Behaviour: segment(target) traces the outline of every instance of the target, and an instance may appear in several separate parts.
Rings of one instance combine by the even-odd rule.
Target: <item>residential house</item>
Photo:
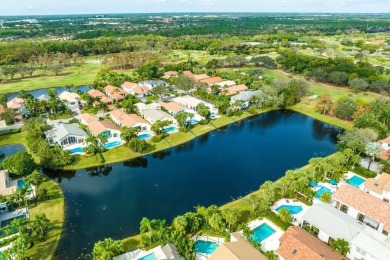
[[[361,232],[349,243],[350,249],[349,253],[347,255],[348,259],[381,260],[390,259],[390,239],[386,236],[368,227],[367,227]]]
[[[261,90],[258,90],[254,91],[249,91],[241,92],[236,95],[232,96],[231,99],[230,104],[233,105],[237,100],[242,101],[242,107],[243,109],[248,108],[250,104],[250,100],[252,97],[253,96],[259,96],[259,97],[263,96],[263,92]]]
[[[183,75],[188,77],[193,78],[194,75],[191,71],[187,70],[188,71],[183,71]]]
[[[169,243],[164,246],[158,246],[147,251],[140,249],[135,250],[112,258],[114,260],[128,260],[145,259],[149,259],[151,255],[152,257],[153,255],[153,260],[183,260],[185,259],[178,254],[176,247],[172,244],[169,244]]]
[[[138,103],[134,105],[136,106],[138,111],[141,112],[143,110],[152,109],[161,110],[161,105],[158,103],[152,103],[148,104],[142,103]]]
[[[161,78],[167,79],[171,79],[169,78],[174,77],[178,76],[178,72],[176,71],[168,71],[166,72],[165,72],[163,77]]]
[[[314,230],[315,235],[322,241],[329,244],[338,239],[343,239],[349,242],[360,232],[362,231],[365,226],[354,218],[345,214],[333,207],[329,204],[321,203],[314,203],[301,217],[303,221],[303,226],[310,227]]]
[[[233,81],[230,80],[226,81],[222,81],[214,84],[220,86],[221,89],[235,86],[237,84]]]
[[[5,111],[5,110],[4,106],[0,104],[0,118],[1,120],[1,116]]]
[[[25,105],[25,100],[22,98],[16,97],[7,102],[7,108],[8,108],[15,111],[15,112],[19,112],[21,108]]]
[[[379,157],[383,160],[389,160],[390,156],[390,136],[385,139],[381,140],[379,143],[381,146],[381,151]]]
[[[295,226],[287,229],[287,230],[282,236],[279,240],[280,241],[280,245],[276,252],[282,260],[304,260],[308,259],[313,260],[343,260],[347,258],[340,254],[334,251],[327,245],[303,229],[297,226]]]
[[[117,87],[111,85],[107,85],[104,89],[105,94],[113,100],[116,101],[120,101],[124,99],[127,93],[123,90]]]
[[[162,80],[145,80],[147,81],[142,81],[137,84],[141,86],[144,86],[149,87],[147,88],[152,89],[156,87],[157,86],[164,86],[164,87],[168,86],[167,82],[166,82]]]
[[[347,184],[340,186],[332,196],[332,205],[343,212],[363,223],[384,234],[388,237],[390,230],[390,204],[359,189],[351,185]]]
[[[96,89],[90,89],[87,93],[91,98],[96,99],[100,99],[106,95],[100,91]]]
[[[79,109],[79,104],[80,96],[76,93],[65,91],[59,95],[59,99],[65,102],[67,107],[73,111],[78,111]]]
[[[49,101],[50,97],[46,94],[43,94],[37,97],[37,100],[42,101]]]
[[[149,88],[145,86],[141,86],[135,83],[126,82],[121,86],[124,91],[135,96],[139,98],[141,98],[145,96],[150,92],[150,88]]]
[[[173,101],[176,103],[181,105],[185,107],[193,110],[196,111],[198,105],[205,102],[203,102],[203,101],[193,97],[189,96],[182,96],[184,97],[179,97],[173,98]]]
[[[9,174],[8,170],[0,170],[0,195],[5,196],[12,194],[16,191],[18,187],[17,185],[17,181],[13,181],[9,176]]]
[[[202,83],[205,83],[209,85],[209,86],[213,85],[222,81],[223,80],[219,77],[210,77],[212,78],[207,78],[199,81]]]
[[[84,113],[79,116],[79,119],[82,124],[87,125],[91,123],[99,121],[98,117],[96,115],[88,113]]]
[[[83,144],[85,139],[88,137],[87,133],[78,126],[78,124],[74,123],[72,124],[61,124],[48,131],[45,131],[46,140],[47,140],[50,146],[59,145],[64,148],[72,145],[79,144]]]
[[[242,84],[241,85],[237,85],[227,88],[222,92],[227,94],[225,95],[233,96],[231,95],[236,95],[238,93],[243,92],[248,90],[248,87],[246,85]]]
[[[107,105],[109,105],[113,103],[113,99],[107,96],[103,96],[99,101],[102,103],[103,103]]]
[[[139,116],[135,114],[128,114],[123,111],[123,110],[118,109],[110,112],[110,116],[115,123],[121,127],[132,127],[137,128],[141,131],[150,131],[151,126],[146,120]]]
[[[140,112],[144,119],[148,121],[149,123],[153,124],[157,122],[158,121],[167,121],[171,124],[177,124],[177,122],[173,116],[161,110],[153,109],[148,109],[144,110],[141,110]]]
[[[99,121],[93,122],[89,124],[88,125],[89,130],[96,136],[100,134],[101,134],[108,139],[115,138],[115,139],[119,139],[121,134],[120,129],[118,126],[111,121],[107,120],[101,120],[103,121]]]
[[[376,197],[386,202],[390,202],[390,175],[386,173],[383,173],[374,178],[368,178],[364,183],[364,191],[370,194],[371,195]]]
[[[174,116],[182,112],[185,112],[185,107],[177,103],[173,102],[159,102],[158,104],[165,108],[168,112],[170,114]]]
[[[207,79],[208,79],[211,77],[206,74],[192,74],[192,75],[191,77],[197,81],[201,81]]]
[[[231,242],[227,242],[219,246],[207,259],[210,260],[255,260],[253,259],[260,260],[267,260],[268,258],[262,254],[247,241],[238,233],[231,233]]]
[[[24,218],[28,218],[30,217],[29,212],[29,208],[27,207],[15,210],[16,211],[9,211],[8,205],[6,202],[2,202],[1,204],[0,202],[0,228],[3,228],[10,223],[11,223],[12,220],[17,219]]]

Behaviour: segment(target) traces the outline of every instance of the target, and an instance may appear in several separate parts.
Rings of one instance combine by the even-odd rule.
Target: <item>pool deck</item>
[[[271,210],[275,213],[277,214],[279,213],[275,210],[279,207],[283,205],[296,206],[300,206],[302,207],[302,211],[296,214],[291,214],[291,215],[293,218],[292,223],[297,222],[297,218],[300,218],[309,208],[310,207],[296,199],[294,199],[282,198],[276,202],[271,206]]]
[[[195,242],[200,240],[204,241],[208,241],[216,243],[219,245],[220,245],[226,242],[224,238],[208,236],[206,236],[196,235],[192,237],[191,240],[195,241]],[[196,252],[195,260],[203,260],[207,259],[210,255],[211,254],[197,253]]]
[[[274,250],[278,249],[280,244],[279,240],[282,235],[283,235],[284,231],[270,221],[264,218],[262,219],[257,219],[252,221],[248,223],[248,227],[252,230],[253,230],[261,225],[265,223],[266,224],[276,231],[275,233],[265,239],[261,242],[261,247],[263,251]]]
[[[355,176],[361,179],[364,179],[365,182],[366,178],[365,178],[354,173],[355,172],[348,171],[344,176],[343,180],[340,182],[344,182],[345,184],[352,185],[347,183],[348,180]],[[361,189],[359,190],[364,190],[364,182],[360,184],[357,188]],[[351,185],[355,187],[357,186]]]
[[[337,185],[333,185],[327,182],[320,182],[317,187],[313,187],[312,189],[316,192],[322,188],[320,187],[325,187],[329,189],[333,193],[337,190],[338,186]],[[316,200],[321,201],[320,198],[318,198],[314,197],[313,200],[314,201]],[[340,183],[337,184],[340,185]]]

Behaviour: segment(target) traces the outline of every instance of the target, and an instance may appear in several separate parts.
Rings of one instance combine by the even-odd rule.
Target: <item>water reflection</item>
[[[134,159],[128,160],[123,162],[123,166],[133,168],[147,168],[148,164],[148,159],[145,157],[139,157]]]
[[[108,176],[109,174],[112,170],[112,166],[107,165],[105,166],[95,167],[86,169],[86,171],[91,177],[95,177]]]

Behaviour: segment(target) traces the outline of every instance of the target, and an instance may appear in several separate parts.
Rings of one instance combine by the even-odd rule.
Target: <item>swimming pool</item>
[[[265,223],[264,223],[253,230],[254,232],[251,236],[251,237],[254,241],[258,243],[263,241],[276,232],[274,229],[267,224]]]
[[[347,180],[347,183],[358,188],[361,184],[365,182],[365,179],[362,178],[358,176],[354,175],[354,176]]]
[[[31,187],[29,184],[25,183],[26,182],[22,179],[21,179],[17,181],[17,185],[18,189],[21,189],[25,186],[27,186],[28,189],[32,188]]]
[[[177,127],[175,126],[171,126],[162,130],[163,133],[171,133],[177,130]]]
[[[197,120],[193,119],[189,120],[186,121],[186,122],[191,124],[192,125],[196,124],[199,122]]]
[[[122,142],[118,141],[112,141],[114,142],[110,142],[103,145],[105,149],[109,149],[123,145],[122,144]]]
[[[195,243],[195,252],[199,253],[208,254],[212,254],[219,246],[217,243],[209,241],[199,240]]]
[[[303,210],[302,206],[292,205],[282,205],[277,208],[276,209],[277,212],[280,212],[278,211],[284,208],[287,209],[290,213],[291,214],[297,214]]]
[[[152,254],[149,254],[137,259],[138,260],[158,260],[158,259],[154,253],[150,253]]]
[[[78,154],[79,153],[83,153],[83,148],[82,147],[78,147],[70,150],[71,155]]]
[[[152,138],[152,135],[149,133],[143,133],[145,134],[138,135],[137,138],[141,140],[146,140]]]
[[[328,188],[323,186],[319,186],[321,187],[316,193],[316,198],[320,198],[321,196],[324,192],[329,192],[327,193],[333,194],[333,192]]]

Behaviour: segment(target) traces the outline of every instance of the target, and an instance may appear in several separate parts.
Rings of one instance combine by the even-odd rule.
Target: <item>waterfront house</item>
[[[374,178],[368,178],[364,183],[364,191],[370,194],[371,195],[376,197],[384,201],[389,203],[390,201],[390,175],[386,173],[382,173]]]
[[[226,88],[232,87],[236,85],[237,84],[233,81],[230,80],[226,81],[222,81],[214,84],[220,86],[221,89]]]
[[[201,83],[205,83],[209,85],[209,86],[213,85],[222,81],[221,77],[210,77],[212,78],[208,78],[200,80]]]
[[[150,89],[152,89],[156,87],[157,86],[164,86],[164,87],[168,86],[167,82],[162,80],[145,80],[147,81],[142,81],[137,84],[140,86],[145,86],[149,88]]]
[[[331,204],[338,209],[361,222],[382,233],[388,236],[390,231],[390,204],[359,189],[351,185],[344,185],[340,186],[332,196],[332,200]]]
[[[17,190],[17,182],[12,180],[9,176],[9,174],[8,170],[0,170],[0,195],[5,196],[12,194]]]
[[[46,94],[43,94],[37,97],[37,100],[42,101],[49,101],[50,97]]]
[[[206,259],[211,260],[219,260],[223,259],[229,260],[233,260],[237,259],[242,260],[254,260],[252,259],[261,260],[267,260],[268,258],[262,254],[247,241],[238,233],[232,233],[230,242],[223,243]]]
[[[379,157],[383,160],[389,160],[390,156],[390,136],[380,141],[379,142],[379,143],[381,147],[381,151]]]
[[[137,128],[141,131],[150,131],[151,126],[146,120],[139,116],[135,114],[128,114],[123,111],[123,110],[118,109],[110,112],[110,116],[115,123],[121,127],[132,127]]]
[[[231,99],[230,104],[233,105],[237,100],[242,101],[242,107],[243,109],[248,108],[250,104],[250,100],[252,97],[253,96],[257,96],[261,97],[263,94],[264,93],[260,90],[255,90],[257,91],[249,91],[241,92],[236,95],[232,96]]]
[[[87,125],[91,123],[99,121],[98,117],[96,115],[88,113],[84,113],[79,116],[79,120],[82,124]]]
[[[386,236],[374,230],[367,226],[363,231],[358,234],[349,244],[350,250],[347,255],[348,259],[356,259],[375,260],[390,259],[390,239]]]
[[[170,114],[174,116],[180,113],[185,111],[186,110],[185,107],[175,102],[159,102],[158,104],[162,107],[164,107],[168,112]]]
[[[161,110],[153,109],[147,109],[145,110],[141,110],[140,112],[144,119],[148,121],[149,123],[153,124],[157,122],[158,121],[167,121],[171,124],[177,124],[177,123],[173,116]]]
[[[152,109],[161,110],[161,105],[158,103],[152,103],[148,104],[142,103],[139,103],[135,104],[136,107],[139,112],[143,111],[141,110],[145,110]]]
[[[17,219],[24,218],[28,218],[30,217],[29,212],[29,208],[27,207],[15,210],[16,211],[10,211],[7,203],[6,202],[2,202],[1,204],[0,202],[0,228],[2,228],[11,223],[12,220]]]
[[[174,102],[181,105],[185,107],[193,110],[196,111],[198,105],[205,102],[203,102],[203,101],[193,97],[189,96],[185,96],[181,97],[177,97],[173,99]]]
[[[227,93],[225,94],[231,96],[233,95],[236,95],[238,93],[243,92],[248,90],[248,87],[245,85],[243,84],[239,84],[241,85],[236,85],[225,89],[223,92],[223,93]]]
[[[47,140],[50,146],[59,145],[64,148],[75,144],[83,144],[85,139],[88,137],[87,133],[78,126],[79,125],[74,123],[72,124],[61,124],[48,131],[45,131],[46,140]]]
[[[120,133],[121,135],[120,129],[118,126],[111,121],[107,120],[101,120],[103,121],[98,121],[88,124],[88,127],[92,134],[96,136],[100,134],[109,139],[112,138],[116,138],[116,139],[120,138]]]
[[[327,245],[303,229],[297,226],[289,227],[279,240],[280,241],[280,245],[276,252],[282,260],[304,260],[308,259],[313,260],[343,260],[347,258],[340,254],[334,251]]]
[[[116,101],[120,101],[124,99],[126,95],[126,92],[123,90],[117,87],[111,85],[107,85],[104,89],[105,94],[113,100]]]
[[[106,95],[100,91],[96,89],[90,89],[87,93],[91,98],[96,99],[100,99]]]
[[[135,96],[139,98],[141,98],[147,95],[150,91],[150,89],[149,88],[145,86],[141,86],[135,83],[127,82],[126,82],[121,86],[124,91]]]
[[[142,249],[137,249],[133,251],[125,253],[121,255],[113,257],[112,259],[115,260],[134,260],[145,259],[162,260],[166,260],[170,259],[175,260],[184,260],[184,258],[179,255],[176,248],[173,244],[169,244],[169,243],[164,246],[158,246],[147,251],[146,251]]]
[[[25,100],[22,98],[16,97],[7,102],[7,108],[8,108],[15,111],[15,112],[19,112],[21,108],[25,105]]]
[[[313,231],[316,237],[322,241],[329,244],[335,240],[340,238],[350,242],[358,233],[362,231],[365,226],[354,218],[345,214],[333,207],[329,204],[321,203],[314,203],[302,216],[303,223],[302,223],[304,227],[310,227]]]
[[[75,111],[79,110],[79,104],[80,96],[76,93],[65,91],[59,95],[59,99],[63,101],[67,107],[73,111]]]

